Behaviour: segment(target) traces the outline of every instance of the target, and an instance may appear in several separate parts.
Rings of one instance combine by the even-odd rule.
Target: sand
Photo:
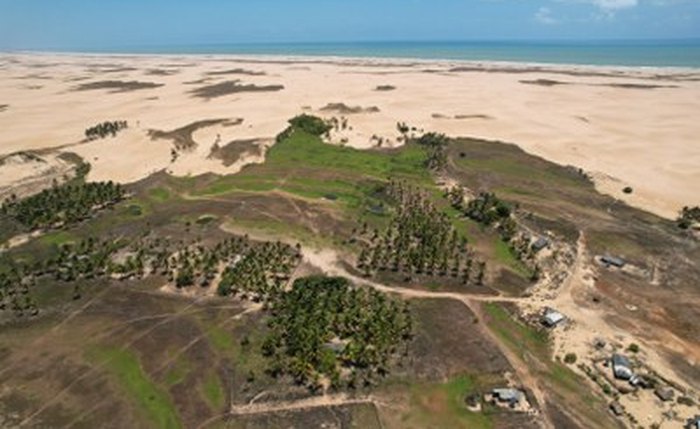
[[[600,190],[664,217],[673,218],[682,206],[700,204],[696,184],[700,182],[700,123],[692,113],[700,111],[700,70],[620,69],[565,66],[544,66],[356,59],[200,56],[155,56],[0,54],[0,103],[7,106],[0,114],[0,156],[23,150],[63,147],[80,155],[93,165],[90,179],[133,182],[161,169],[182,176],[212,172],[231,175],[249,160],[244,159],[227,168],[218,160],[206,159],[218,135],[221,142],[250,139],[271,139],[285,128],[288,118],[305,111],[327,117],[342,115],[322,108],[333,103],[364,107],[361,113],[345,113],[351,127],[334,141],[363,149],[377,145],[372,136],[382,137],[384,146],[398,146],[396,124],[399,120],[425,130],[511,142],[525,150],[558,163],[574,165],[592,173]],[[192,134],[198,146],[171,163],[171,141],[150,139],[148,130],[170,131],[201,120],[243,118],[242,125],[205,127]],[[81,144],[84,129],[104,120],[128,120],[131,128],[115,137]],[[192,91],[200,87],[234,80],[257,89],[209,98],[194,97]],[[108,81],[110,88],[76,91],[78,85]],[[520,82],[543,80],[566,81],[566,85],[539,85]],[[284,90],[262,91],[258,89],[282,85]],[[395,90],[377,91],[381,85],[392,85]],[[621,191],[626,185],[634,189],[629,196]],[[225,72],[238,69],[248,72],[231,75]],[[252,157],[249,162],[262,162],[261,157]],[[113,82],[124,82],[122,89]]]

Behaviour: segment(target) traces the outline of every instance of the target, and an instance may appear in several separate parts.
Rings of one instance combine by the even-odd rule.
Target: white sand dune
[[[681,206],[700,204],[697,186],[700,181],[700,123],[693,114],[700,111],[700,72],[675,70],[594,68],[554,66],[524,70],[525,65],[498,66],[469,64],[469,71],[449,71],[466,63],[363,60],[254,58],[210,56],[5,55],[0,55],[0,104],[9,106],[0,113],[0,156],[22,150],[68,146],[92,164],[91,178],[131,182],[163,169],[178,175],[195,175],[210,171],[222,174],[237,172],[241,163],[228,167],[206,158],[218,135],[222,142],[253,138],[270,139],[284,129],[289,118],[305,110],[325,116],[340,115],[319,110],[330,103],[344,103],[349,106],[378,107],[379,111],[346,115],[353,129],[343,135],[351,146],[365,148],[373,145],[372,135],[383,137],[391,145],[397,145],[397,121],[455,136],[472,136],[515,143],[530,152],[559,163],[575,165],[595,174],[600,190],[665,217],[674,217]],[[170,131],[204,119],[244,118],[242,125],[203,128],[192,135],[199,146],[171,164],[170,141],[149,139],[148,129]],[[193,97],[190,91],[203,85],[240,79],[240,84],[283,85],[285,89],[274,92],[242,92],[209,99]],[[84,129],[99,122],[118,119],[129,120],[131,128],[115,137],[79,145]],[[122,92],[104,90],[73,91],[78,84],[107,80],[163,83],[161,87]],[[546,85],[520,82],[547,79],[568,84]],[[628,88],[612,85],[662,85],[658,88]],[[240,69],[255,73],[208,74]],[[394,85],[395,90],[377,91],[379,85]],[[626,185],[635,189],[631,196],[621,193]],[[207,83],[192,83],[206,78]]]

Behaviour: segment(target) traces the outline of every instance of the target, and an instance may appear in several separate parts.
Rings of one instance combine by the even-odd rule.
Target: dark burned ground
[[[193,139],[192,134],[201,128],[209,127],[214,125],[233,126],[240,125],[243,121],[243,119],[238,118],[236,119],[217,119],[203,120],[192,123],[177,129],[169,131],[155,130],[149,130],[149,136],[155,140],[160,139],[171,140],[176,150],[190,150],[196,148],[197,144]]]
[[[243,84],[238,80],[234,80],[203,86],[190,91],[191,95],[198,98],[210,99],[233,94],[251,92],[255,93],[260,92],[276,92],[284,89],[284,85],[265,85]]]
[[[410,345],[408,358],[404,368],[406,375],[411,375],[420,380],[429,381],[437,381],[446,380],[466,372],[482,374],[501,374],[512,369],[497,347],[484,337],[480,330],[476,316],[461,302],[449,299],[413,299],[410,304],[416,321],[415,338]]]
[[[164,86],[164,84],[151,82],[129,81],[106,80],[104,81],[98,81],[81,84],[73,88],[74,91],[105,90],[110,90],[111,93],[127,92],[146,89],[152,89]]]

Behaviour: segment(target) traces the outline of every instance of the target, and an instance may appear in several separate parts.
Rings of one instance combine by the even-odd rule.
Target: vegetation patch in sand
[[[173,69],[150,69],[145,72],[146,75],[153,76],[170,76],[179,73],[179,70]]]
[[[372,113],[376,113],[381,112],[379,108],[375,106],[366,107],[358,106],[349,106],[344,103],[330,103],[320,109],[320,111],[325,112],[332,112],[342,114],[349,114]]]
[[[0,112],[2,112],[8,109],[9,107],[9,105],[7,104],[0,104]]]
[[[227,81],[215,84],[205,86],[195,89],[190,92],[194,97],[210,99],[233,94],[249,92],[275,92],[283,90],[285,86],[275,84],[269,85],[242,84],[239,79],[232,81]]]
[[[212,147],[208,158],[221,160],[224,166],[229,167],[247,155],[256,157],[261,155],[263,150],[263,143],[257,139],[248,139],[246,140],[235,140],[223,146],[216,144]]]
[[[375,91],[392,91],[396,89],[396,87],[392,85],[377,85],[379,86],[375,87]]]
[[[198,145],[191,135],[199,129],[216,125],[231,126],[240,125],[244,119],[236,118],[238,119],[214,119],[198,121],[177,129],[169,131],[155,130],[149,130],[148,135],[154,140],[163,139],[172,141],[176,150],[192,150]]]
[[[261,71],[248,70],[240,68],[234,68],[236,69],[222,70],[217,70],[205,73],[206,75],[211,76],[234,75],[260,76],[267,74]]]
[[[129,81],[105,80],[107,81],[100,81],[85,83],[74,87],[74,91],[104,90],[111,90],[110,92],[114,93],[127,92],[139,90],[156,88],[164,86],[164,84],[151,82]]]
[[[677,88],[676,85],[641,84],[637,83],[590,83],[570,82],[547,79],[536,79],[532,80],[520,80],[519,82],[523,84],[528,84],[548,87],[562,85],[578,85],[593,86],[608,87],[626,89],[649,89],[672,88]]]

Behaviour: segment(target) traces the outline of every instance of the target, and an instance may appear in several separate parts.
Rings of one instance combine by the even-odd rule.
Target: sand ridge
[[[693,185],[700,182],[700,124],[691,114],[700,110],[700,72],[695,70],[594,67],[365,59],[150,55],[0,54],[0,100],[12,106],[0,114],[0,155],[67,145],[93,165],[90,178],[131,182],[163,169],[178,175],[197,175],[208,171],[230,175],[241,167],[224,168],[219,161],[206,158],[216,140],[223,142],[251,139],[271,139],[285,128],[287,119],[304,111],[327,117],[342,115],[322,108],[336,102],[349,106],[377,107],[370,113],[344,112],[352,131],[347,133],[347,145],[365,149],[377,145],[376,136],[397,145],[397,121],[455,136],[470,136],[516,143],[529,152],[562,164],[572,164],[592,173],[601,191],[663,216],[673,218],[682,206],[700,204],[700,196]],[[171,163],[171,143],[149,138],[148,130],[173,130],[201,120],[243,118],[242,125],[230,127],[215,126],[193,133],[198,146]],[[132,127],[116,137],[81,144],[84,129],[105,120],[128,120]],[[237,91],[213,98],[194,97],[193,90],[227,82],[234,78],[242,88],[284,88],[273,91]],[[90,83],[109,82],[140,82],[144,85],[126,85],[119,92]],[[551,86],[521,83],[543,79],[571,83]],[[630,196],[621,191],[626,185],[634,189]],[[376,91],[381,86],[392,86],[392,91]]]

